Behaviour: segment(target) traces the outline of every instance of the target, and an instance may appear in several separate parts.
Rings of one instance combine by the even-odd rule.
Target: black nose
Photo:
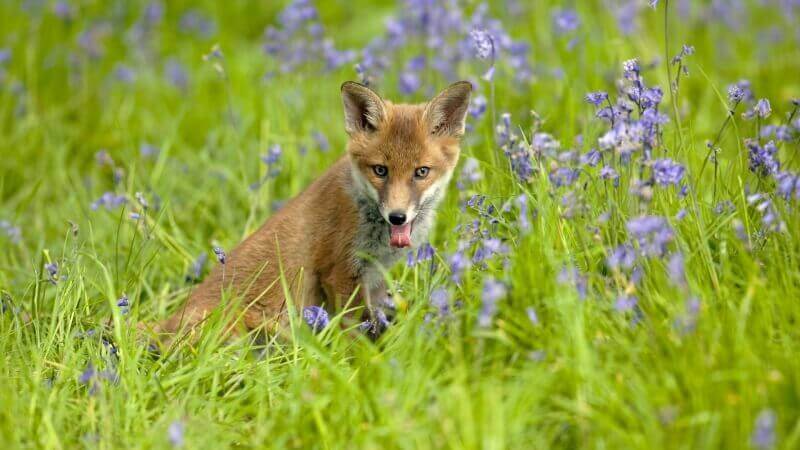
[[[393,225],[401,225],[405,223],[406,219],[406,217],[405,213],[401,212],[391,212],[389,215],[389,222]]]

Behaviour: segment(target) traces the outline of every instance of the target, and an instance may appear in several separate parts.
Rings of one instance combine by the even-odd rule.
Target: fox
[[[301,311],[303,306],[342,307],[344,301],[354,301],[369,311],[375,301],[386,297],[387,289],[382,271],[404,256],[406,252],[426,242],[434,222],[436,210],[443,198],[458,161],[472,87],[471,82],[459,81],[449,86],[427,102],[418,104],[391,103],[363,84],[349,81],[341,85],[345,132],[348,136],[346,152],[322,175],[270,217],[265,223],[230,252],[190,294],[182,306],[156,329],[160,334],[173,335],[182,331],[193,330],[223,304],[223,293],[240,300],[231,315],[234,319],[229,332],[274,329],[288,324],[287,294]]]

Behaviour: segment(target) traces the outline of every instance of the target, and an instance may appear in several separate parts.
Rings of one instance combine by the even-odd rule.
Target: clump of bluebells
[[[385,34],[374,39],[362,50],[356,69],[363,83],[370,84],[382,79],[385,71],[391,66],[395,66],[399,55],[412,54],[408,61],[400,64],[404,69],[400,76],[400,87],[403,92],[410,94],[420,89],[422,84],[417,82],[422,74],[423,70],[432,69],[448,80],[457,80],[459,65],[473,61],[488,63],[488,69],[482,71],[484,79],[492,81],[495,71],[495,63],[502,61],[518,81],[529,81],[533,74],[528,58],[529,44],[523,41],[514,41],[503,28],[499,21],[489,16],[487,4],[480,4],[468,18],[459,3],[453,0],[438,1],[422,0],[404,0],[399,14],[387,20]],[[430,59],[423,55],[433,55]]]
[[[353,61],[356,55],[353,50],[338,50],[335,46],[333,40],[325,36],[325,30],[319,19],[319,12],[310,0],[293,0],[278,14],[278,27],[268,26],[264,33],[264,51],[274,59],[277,64],[279,73],[289,73],[304,65],[315,64],[319,61],[324,61],[325,70],[333,70]]]

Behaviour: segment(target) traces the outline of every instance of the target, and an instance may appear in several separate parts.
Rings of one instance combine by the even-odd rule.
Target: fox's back
[[[177,332],[181,327],[194,324],[217,306],[224,294],[239,302],[250,305],[244,317],[246,326],[253,328],[267,317],[278,317],[285,308],[285,293],[281,275],[294,299],[311,298],[318,294],[312,286],[318,283],[320,274],[329,273],[331,268],[352,258],[354,242],[358,233],[358,210],[351,197],[352,181],[346,155],[300,194],[288,202],[228,255],[224,264],[217,265],[201,284],[196,287],[184,307],[162,326],[164,332]]]

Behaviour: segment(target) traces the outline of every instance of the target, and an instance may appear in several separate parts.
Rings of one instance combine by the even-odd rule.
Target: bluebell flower
[[[58,273],[59,267],[56,262],[45,263],[44,268],[48,275],[48,279],[52,284],[56,284],[58,280]]]
[[[623,269],[628,269],[632,268],[636,260],[636,253],[634,248],[627,244],[622,244],[613,249],[612,253],[607,258],[607,264],[612,269],[622,268]]]
[[[654,160],[652,165],[653,175],[656,182],[662,186],[668,186],[670,185],[679,186],[685,174],[685,167],[668,158]]]
[[[552,12],[552,22],[555,33],[559,35],[563,35],[576,30],[580,25],[580,19],[577,12],[572,9],[558,9]]]
[[[325,134],[320,131],[312,131],[312,137],[318,149],[322,152],[327,152],[330,148],[330,144]]]
[[[450,301],[450,294],[446,289],[438,288],[431,292],[430,299],[430,305],[435,309],[435,316],[430,316],[426,315],[426,321],[430,321],[434,317],[441,321],[451,318],[452,314],[452,309]]]
[[[481,299],[482,299],[481,307],[478,316],[478,325],[485,328],[490,326],[497,310],[497,302],[502,299],[507,295],[507,288],[503,283],[491,277],[489,277],[484,280]]]
[[[215,32],[216,26],[214,21],[198,10],[194,9],[191,9],[184,12],[179,19],[179,30],[183,33],[196,35],[203,38],[208,38]]]
[[[553,171],[548,175],[550,182],[556,187],[571,186],[574,182],[578,180],[580,173],[579,169],[574,169],[566,167],[560,167]]]
[[[732,106],[744,101],[750,101],[754,99],[754,96],[751,87],[751,83],[747,80],[739,80],[739,81],[728,86],[728,98],[729,102]]]
[[[744,141],[748,149],[749,165],[750,170],[760,176],[767,176],[775,174],[780,170],[780,163],[776,160],[778,149],[772,140],[763,146],[756,140],[752,139],[748,139]]]
[[[59,0],[54,4],[53,9],[53,13],[60,19],[66,21],[72,20],[74,17],[74,12],[71,6],[68,1],[63,0]]]
[[[600,162],[602,158],[602,154],[596,149],[592,148],[585,154],[580,156],[580,163],[583,165],[587,165],[591,167],[596,167]]]
[[[635,296],[624,294],[618,297],[615,302],[614,305],[615,310],[619,312],[625,312],[633,310],[637,306],[638,302],[638,298]]]
[[[487,100],[485,96],[481,95],[476,95],[471,99],[470,104],[468,111],[469,115],[476,119],[480,119],[485,113],[487,109]]]
[[[169,59],[164,66],[164,77],[176,88],[184,91],[188,88],[189,78],[188,73],[184,66],[180,62],[175,59]]]
[[[117,195],[112,192],[108,191],[103,194],[100,198],[91,203],[90,208],[94,211],[98,210],[101,206],[110,211],[127,203],[127,197],[123,195]]]
[[[796,199],[800,199],[800,177],[797,173],[789,172],[781,172],[775,175],[776,185],[776,191],[779,196],[786,200]]]
[[[684,260],[684,255],[680,252],[675,252],[670,257],[667,265],[669,277],[673,284],[680,287],[686,287],[686,282]]]
[[[118,64],[114,70],[114,75],[117,80],[123,83],[129,84],[134,82],[136,78],[136,74],[134,70],[128,66],[122,64]]]
[[[121,297],[118,299],[116,304],[120,309],[120,313],[124,315],[128,313],[130,304],[127,295],[123,293]]]
[[[407,71],[400,74],[398,82],[398,88],[401,93],[405,95],[413,94],[415,92],[422,86],[422,82],[418,74],[414,72]]]
[[[225,251],[221,248],[217,246],[213,246],[213,252],[214,252],[218,260],[222,265],[226,264],[226,255]]]
[[[770,409],[762,409],[756,418],[753,431],[751,437],[751,445],[760,450],[768,450],[774,448],[776,441],[776,433],[775,429],[777,422],[777,417],[774,411]]]
[[[557,276],[557,282],[561,284],[574,286],[579,294],[579,298],[583,300],[587,297],[588,287],[587,279],[576,267],[564,267]]]
[[[457,186],[459,190],[464,190],[473,185],[482,179],[482,174],[480,170],[478,161],[472,157],[468,157],[462,167],[459,178],[457,182]]]
[[[601,91],[596,92],[591,92],[585,95],[585,101],[596,106],[600,105],[609,100],[609,96],[608,98],[608,93]]]
[[[661,257],[666,253],[668,244],[674,239],[674,233],[665,218],[658,216],[644,216],[631,219],[626,223],[626,228],[631,235],[638,243],[641,251],[645,256]]]
[[[182,420],[177,420],[172,422],[169,426],[167,431],[170,444],[175,448],[180,448],[184,446],[184,442],[185,426]]]
[[[540,325],[540,321],[537,313],[536,312],[535,308],[531,307],[527,307],[529,308],[526,308],[526,314],[528,318],[532,325],[536,326]]]
[[[303,318],[306,323],[315,333],[319,333],[329,325],[329,317],[327,311],[323,308],[319,306],[308,306],[303,309]]]
[[[623,69],[625,78],[631,80],[638,80],[640,74],[641,68],[638,59],[634,58],[623,62]]]
[[[483,29],[473,29],[470,33],[475,54],[479,59],[490,59],[494,58],[494,39],[488,31]]]
[[[0,220],[0,229],[12,243],[16,244],[21,242],[22,238],[21,227],[13,225],[10,221],[6,220]]]

